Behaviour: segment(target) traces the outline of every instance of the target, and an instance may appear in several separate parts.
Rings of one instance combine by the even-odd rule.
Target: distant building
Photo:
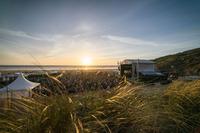
[[[164,76],[164,75],[156,70],[156,66],[154,62],[150,60],[131,59],[126,59],[122,61],[121,61],[119,65],[120,74],[121,76],[125,76],[134,80],[138,80],[142,78],[144,79],[145,77],[145,79],[155,77],[160,77]]]

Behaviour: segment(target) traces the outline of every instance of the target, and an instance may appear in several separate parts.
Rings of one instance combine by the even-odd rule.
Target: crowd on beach
[[[118,85],[120,78],[117,72],[105,71],[75,71],[73,72],[66,72],[59,78],[58,78],[64,85],[66,89],[70,92],[81,92],[85,90],[92,90],[105,89],[109,89],[114,87]]]
[[[65,92],[74,93],[86,91],[97,90],[103,90],[112,88],[118,86],[121,79],[117,71],[111,71],[85,70],[81,70],[79,71],[66,71],[59,74],[56,74],[52,76],[48,77],[41,76],[33,78],[32,77],[32,81],[38,82],[41,83],[43,89],[44,88],[45,88],[54,92],[60,90],[64,91]]]

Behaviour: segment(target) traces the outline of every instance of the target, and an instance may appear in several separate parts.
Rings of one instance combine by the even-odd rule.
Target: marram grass
[[[48,97],[40,98],[39,100],[31,99],[26,99],[16,100],[11,103],[11,107],[10,109],[2,108],[1,111],[0,118],[1,116],[0,123],[0,132],[5,133],[3,132],[16,133],[53,133],[80,132],[82,129],[81,124],[75,114],[74,111],[73,103],[69,97],[65,96],[51,96],[53,97]]]
[[[126,83],[107,91],[103,90],[84,92],[79,94],[67,95],[69,94],[47,96],[38,96],[34,98],[30,98],[18,100],[13,100],[10,108],[2,108],[0,112],[0,132],[3,133],[199,133],[200,121],[200,81],[185,82],[181,81],[176,81],[170,85],[163,87],[147,86],[143,85],[139,86],[134,86]]]

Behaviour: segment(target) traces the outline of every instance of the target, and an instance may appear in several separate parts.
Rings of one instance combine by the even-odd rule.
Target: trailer
[[[168,77],[164,74],[160,72],[156,69],[156,66],[154,62],[150,60],[132,59],[125,59],[119,63],[118,69],[119,69],[121,77],[122,76],[127,76],[125,77],[133,81],[153,82],[163,82],[161,83],[167,82]]]

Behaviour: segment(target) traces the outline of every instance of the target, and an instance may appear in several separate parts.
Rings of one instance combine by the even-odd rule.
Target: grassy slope
[[[158,69],[168,71],[174,71],[178,73],[180,75],[200,75],[200,48],[195,49],[191,50],[190,50],[183,52],[172,55],[170,55],[162,57],[155,59],[155,61],[157,65]]]

